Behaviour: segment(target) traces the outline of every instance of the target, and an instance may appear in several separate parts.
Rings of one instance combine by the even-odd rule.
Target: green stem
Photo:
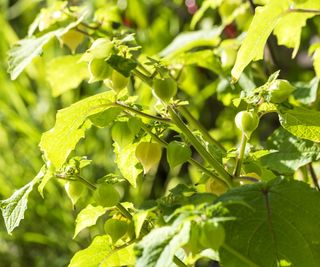
[[[288,12],[304,13],[309,13],[320,14],[320,10],[318,9],[310,9],[296,8],[298,9],[294,8],[290,8],[289,7]]]
[[[91,190],[94,190],[92,191],[96,190],[97,187],[93,184],[88,181],[84,178],[79,175],[76,175],[77,179]]]
[[[151,119],[168,123],[171,123],[171,120],[169,118],[165,118],[152,115],[148,114],[133,108],[126,105],[122,103],[116,101],[115,106],[131,112],[136,114],[142,117],[148,118]]]
[[[176,256],[174,256],[173,261],[178,267],[187,267],[187,265]]]
[[[151,88],[152,86],[152,78],[148,77],[148,76],[141,72],[137,69],[135,69],[131,72],[133,72],[133,74],[140,78],[143,82],[147,83]]]
[[[236,163],[234,174],[235,177],[239,177],[240,175],[242,162],[244,157],[245,150],[247,141],[247,138],[244,133],[242,133],[241,144],[240,142],[239,154]]]
[[[206,140],[208,142],[214,144],[220,148],[223,152],[226,152],[225,148],[216,140],[212,137],[199,121],[193,117],[193,116],[185,106],[181,106],[177,108],[182,115],[189,123],[193,128],[198,129]]]
[[[312,163],[309,163],[307,166],[312,179],[314,185],[317,190],[320,191],[320,188],[316,174],[312,165]]]
[[[238,258],[244,263],[247,264],[244,266],[251,267],[259,267],[259,265],[258,265],[250,260],[250,259],[247,258],[243,255],[231,247],[226,244],[223,244],[222,247],[229,252]]]
[[[176,112],[173,107],[169,105],[168,108],[169,113],[172,119],[172,120],[176,125],[186,136],[197,151],[214,169],[219,175],[220,176],[220,180],[224,183],[230,188],[232,187],[231,178],[231,176],[224,168],[206,149],[193,134],[191,131],[185,124],[180,117]]]

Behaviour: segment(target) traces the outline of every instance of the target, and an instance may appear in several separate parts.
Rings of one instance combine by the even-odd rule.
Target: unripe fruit
[[[244,133],[248,139],[249,139],[253,131],[257,128],[259,123],[259,119],[258,115],[254,112],[250,111],[240,111],[235,117],[235,123],[238,129]]]
[[[111,77],[112,83],[112,87],[114,91],[118,92],[125,88],[127,86],[129,79],[129,78],[122,75],[122,74],[115,70],[113,70]]]
[[[169,77],[161,79],[159,78],[154,79],[153,84],[153,91],[157,97],[161,100],[165,102],[168,102],[177,92],[177,85],[175,81],[171,78]]]
[[[102,80],[106,79],[110,76],[112,72],[112,68],[108,65],[108,63],[103,60],[105,59],[93,59],[89,62],[88,67],[88,68],[90,76],[89,83],[91,83]]]
[[[119,239],[124,236],[127,232],[129,227],[129,222],[121,220],[114,219],[110,219],[105,222],[104,227],[105,233],[109,235],[112,239],[113,243],[114,243]]]
[[[294,90],[294,87],[286,80],[285,80],[278,79],[271,83],[271,84],[268,89],[269,97],[269,101],[276,104],[281,103],[286,100],[289,96]]]
[[[111,207],[116,205],[120,200],[120,196],[118,192],[112,185],[103,183],[105,184],[100,184],[93,194],[94,198],[97,203],[98,204],[105,207]]]
[[[214,194],[218,196],[219,196],[225,193],[228,189],[226,185],[221,182],[220,182],[215,179],[209,179],[206,183],[206,192],[209,192]]]
[[[205,249],[199,242],[199,238],[201,233],[201,229],[199,225],[197,223],[193,223],[191,226],[190,232],[189,239],[188,243],[186,244],[184,248],[188,251],[192,253],[192,254],[196,254],[200,252],[201,250]]]
[[[111,53],[113,46],[109,39],[105,38],[99,38],[93,42],[87,53],[90,53],[91,59],[95,59],[93,58],[100,59],[104,59],[108,57]]]
[[[85,188],[84,185],[79,182],[75,181],[68,181],[65,185],[65,189],[67,193],[68,197],[69,197],[73,205],[77,204],[76,203],[79,199]]]
[[[162,151],[160,145],[156,143],[146,142],[141,142],[136,148],[136,149],[135,153],[136,157],[142,165],[144,170],[144,174],[148,173],[150,169],[158,164],[161,158]]]
[[[210,248],[217,251],[224,242],[225,238],[225,231],[222,225],[208,221],[209,222],[205,222],[201,230],[201,232],[199,241],[202,246],[206,248]]]

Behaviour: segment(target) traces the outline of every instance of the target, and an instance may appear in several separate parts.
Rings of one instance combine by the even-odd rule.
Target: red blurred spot
[[[237,30],[234,24],[230,24],[228,25],[224,28],[224,32],[227,36],[229,38],[235,38],[237,35]]]
[[[131,27],[133,24],[131,20],[126,17],[125,16],[122,20],[123,24],[128,27]]]

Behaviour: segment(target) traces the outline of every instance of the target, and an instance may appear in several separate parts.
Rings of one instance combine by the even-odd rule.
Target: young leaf
[[[112,241],[109,235],[104,235],[95,237],[93,241],[89,247],[76,253],[73,257],[68,267],[77,267],[81,266],[92,267],[114,267],[131,265],[135,265],[135,257],[133,248],[133,244],[124,247],[119,249],[112,250]]]
[[[168,143],[167,152],[167,160],[171,169],[187,161],[191,156],[191,149],[186,144],[179,142],[175,141]]]
[[[135,248],[137,251],[138,259],[137,257],[136,267],[168,267],[172,264],[175,253],[183,246],[187,243],[189,239],[190,227],[190,220],[181,226],[166,226],[159,228],[157,228],[152,231],[139,242]]]
[[[76,103],[67,108],[58,111],[54,128],[48,131],[43,134],[39,145],[47,160],[58,170],[65,162],[70,153],[75,147],[79,140],[84,137],[85,131],[92,126],[91,120],[86,119],[90,116],[102,112],[110,107],[115,97],[113,91],[108,91],[87,98]]]
[[[75,232],[73,238],[75,238],[78,234],[81,231],[86,228],[95,224],[98,218],[104,214],[106,211],[108,209],[101,206],[97,206],[95,207],[89,204],[87,207],[81,210],[76,219],[76,223]]]
[[[38,38],[32,37],[20,40],[18,43],[13,46],[9,53],[8,65],[9,63],[8,72],[10,73],[12,81],[15,80],[26,67],[31,63],[34,58],[42,53],[43,46],[46,44],[54,37],[60,38],[62,36],[70,30],[75,27],[83,20],[84,16],[81,16],[77,21],[70,23],[67,27],[58,29],[47,33]]]
[[[247,35],[244,40],[238,52],[237,58],[234,66],[231,72],[234,80],[237,81],[245,67],[253,60],[259,60],[263,58],[263,53],[265,44],[269,36],[276,25],[282,14],[289,6],[288,2],[286,1],[271,0],[263,7],[256,7],[256,13],[250,26]]]
[[[27,208],[28,196],[32,190],[34,185],[39,182],[39,180],[45,175],[42,168],[35,178],[30,182],[18,190],[14,192],[12,196],[7,199],[0,201],[0,209],[1,209],[5,224],[8,233],[11,234],[14,229],[19,226],[21,220],[24,219],[24,214]]]
[[[267,183],[258,183],[238,188],[230,191],[224,195],[218,200],[228,203],[228,207],[231,216],[235,216],[238,219],[225,223],[226,238],[225,243],[220,251],[221,266],[245,266],[260,267],[283,266],[279,263],[286,261],[292,266],[301,266],[316,267],[320,265],[320,233],[317,231],[320,218],[320,194],[316,190],[311,188],[305,183],[293,180],[275,179]],[[240,199],[248,205],[240,205],[236,203]],[[231,201],[235,201],[233,205]]]
[[[288,131],[294,135],[300,138],[310,140],[314,142],[320,142],[320,112],[313,110],[301,107],[296,107],[292,109],[279,108],[279,117],[281,125]]]
[[[81,82],[85,79],[89,78],[88,70],[86,62],[79,62],[80,56],[78,55],[66,55],[68,56],[63,56],[55,58],[48,63],[46,71],[47,73],[47,79],[50,84],[52,88],[52,92],[53,96],[58,96],[71,89],[77,88]]]

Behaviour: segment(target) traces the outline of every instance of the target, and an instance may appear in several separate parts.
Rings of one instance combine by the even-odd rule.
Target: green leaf
[[[39,37],[32,37],[20,40],[19,42],[15,44],[9,52],[8,65],[8,71],[10,74],[12,80],[15,80],[21,73],[32,61],[35,57],[41,54],[44,46],[46,44],[54,37],[60,38],[62,36],[66,33],[71,29],[75,27],[83,20],[84,16],[81,16],[77,21],[70,23],[67,27],[58,29],[54,31],[49,32]]]
[[[199,46],[214,46],[218,44],[221,39],[219,37],[223,29],[222,27],[217,27],[210,30],[202,30],[190,32],[185,32],[180,34],[163,50],[160,53],[161,56],[172,56]]]
[[[276,35],[279,45],[284,45],[288,47],[294,49],[291,57],[295,57],[298,51],[300,44],[300,39],[302,28],[306,25],[306,21],[310,18],[316,15],[315,13],[298,13],[292,12],[286,14],[277,24],[274,29],[274,34]],[[318,1],[310,0],[302,5],[296,5],[295,8],[314,9],[320,9],[320,2]]]
[[[193,29],[194,29],[197,23],[201,20],[205,13],[209,8],[214,9],[220,5],[221,5],[222,0],[217,1],[215,0],[204,0],[201,6],[193,16],[190,24],[190,28]]]
[[[236,61],[231,73],[234,80],[237,81],[245,67],[253,60],[259,60],[263,58],[264,47],[266,43],[269,36],[281,17],[282,13],[289,7],[288,1],[270,0],[265,6],[256,8],[256,12],[254,17],[252,21],[246,36],[238,52]]]
[[[282,128],[280,128],[274,132],[268,140],[268,144],[267,148],[275,151],[260,158],[262,163],[278,173],[287,174],[291,174],[295,171],[300,167],[309,163],[320,159],[320,145],[307,140],[303,140],[296,137],[291,134]]]
[[[46,71],[47,73],[47,79],[51,86],[53,91],[52,92],[53,96],[58,96],[71,89],[77,88],[81,82],[85,79],[89,78],[87,62],[79,62],[81,55],[66,55],[68,56],[63,56],[55,58],[48,63]]]
[[[221,67],[221,63],[217,56],[216,56],[212,50],[202,50],[200,51],[183,53],[177,57],[174,57],[173,60],[174,63],[186,65],[194,65],[202,67],[210,70],[218,74],[222,74],[223,72]]]
[[[139,242],[135,248],[137,251],[138,256],[136,264],[136,267],[167,267],[171,265],[173,261],[173,257],[178,250],[187,243],[189,239],[190,227],[190,221],[188,221],[183,224],[176,226],[166,226],[158,228],[153,230]]]
[[[273,267],[284,266],[279,263],[287,262],[291,264],[290,266],[302,266],[315,267],[320,266],[320,232],[317,231],[320,218],[320,194],[316,190],[311,188],[305,183],[293,180],[288,180],[276,179],[266,183],[258,183],[234,189],[230,191],[220,198],[220,201],[229,203],[228,207],[231,216],[235,216],[238,219],[225,223],[226,237],[225,243],[220,250],[220,254],[221,266],[234,267]],[[248,205],[240,205],[236,203],[240,199]]]
[[[312,80],[306,83],[304,82],[299,82],[293,85],[297,88],[296,89],[293,93],[294,97],[300,102],[304,104],[311,104],[315,102],[317,98],[317,95],[320,81],[318,77],[314,77]],[[319,59],[320,61],[320,56]]]
[[[172,142],[170,142],[167,147],[167,160],[171,169],[185,162],[190,158],[192,153],[190,147],[185,144],[180,142],[174,141]]]
[[[119,249],[112,249],[112,239],[107,235],[95,237],[93,241],[89,247],[76,253],[73,257],[68,267],[83,267],[81,266],[90,267],[114,267],[131,265],[135,265],[135,257],[133,248],[133,244],[124,247]]]
[[[122,110],[121,109],[116,107],[112,107],[100,113],[96,114],[93,115],[89,117],[90,121],[97,127],[103,128],[108,126],[111,122],[113,122],[118,115],[119,115]]]
[[[137,147],[138,143],[130,144],[124,147],[120,147],[115,141],[114,144],[114,152],[116,155],[116,159],[115,161],[121,173],[126,180],[134,187],[136,187],[136,182],[137,178],[142,171],[142,169],[137,166],[139,162],[135,155],[136,145]]]
[[[97,206],[95,207],[89,204],[86,208],[82,209],[78,215],[75,222],[76,222],[75,232],[73,238],[75,238],[78,234],[81,231],[86,228],[95,224],[98,218],[104,214],[106,211],[108,209],[101,206]]]
[[[58,111],[54,128],[48,131],[43,134],[40,143],[40,147],[44,154],[47,161],[49,161],[57,170],[64,164],[70,153],[75,147],[79,140],[84,137],[86,130],[90,128],[92,124],[88,117],[103,111],[109,108],[115,100],[115,96],[113,91],[107,91],[84,99],[74,104],[67,108]]]
[[[24,214],[27,208],[28,198],[29,195],[32,190],[34,185],[39,182],[39,181],[44,175],[43,169],[41,169],[35,178],[30,182],[18,190],[13,193],[12,196],[7,199],[0,201],[0,207],[7,231],[10,235],[14,229],[19,226],[21,220],[24,219]]]
[[[314,110],[308,109],[301,107],[296,107],[292,109],[280,108],[278,109],[279,117],[281,125],[288,131],[299,138],[306,139],[316,142],[320,142],[320,112]]]

